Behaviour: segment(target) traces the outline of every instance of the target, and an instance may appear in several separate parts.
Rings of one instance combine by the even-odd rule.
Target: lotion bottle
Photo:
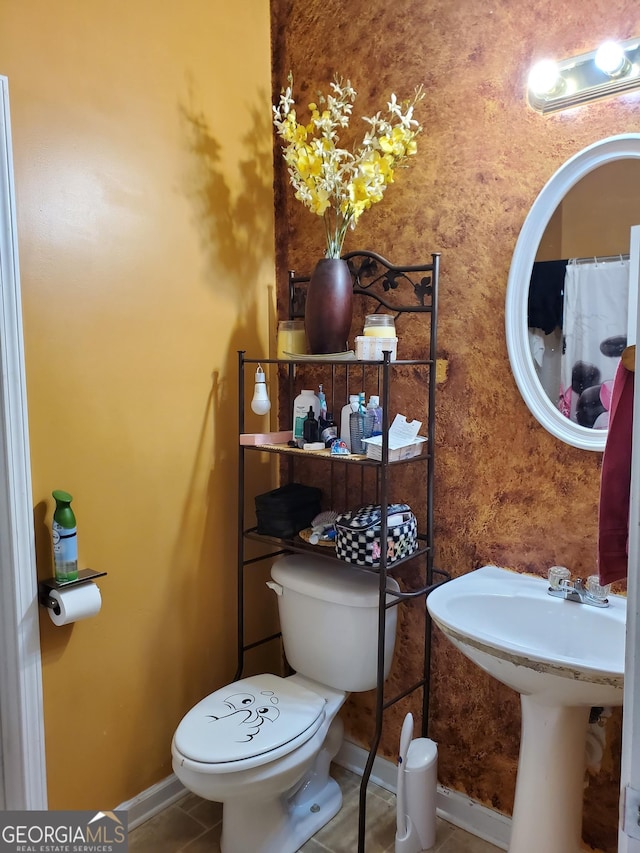
[[[359,400],[359,394],[352,394],[349,398],[349,402],[341,409],[340,426],[340,440],[344,442],[350,452],[351,450],[350,425],[350,415],[352,411],[352,404],[355,403],[357,404]]]
[[[56,502],[53,518],[52,531],[55,579],[59,582],[64,582],[78,579],[78,556],[76,519],[70,504],[73,496],[63,490],[56,490],[51,493]]]

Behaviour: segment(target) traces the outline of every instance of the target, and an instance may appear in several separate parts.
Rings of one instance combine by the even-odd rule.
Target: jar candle
[[[304,324],[304,320],[299,319],[295,320],[283,320],[278,323],[277,344],[277,359],[287,359],[290,357],[285,353],[298,354],[304,354],[308,353],[308,348]]]
[[[395,337],[395,321],[393,315],[387,314],[372,314],[365,317],[364,332],[364,336],[382,337],[391,338]]]

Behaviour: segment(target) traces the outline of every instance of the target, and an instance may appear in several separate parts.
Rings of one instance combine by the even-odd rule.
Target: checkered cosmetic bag
[[[336,557],[357,565],[374,568],[379,567],[381,557],[380,534],[382,513],[380,505],[366,505],[356,510],[347,512],[338,516],[335,522],[336,534]],[[398,560],[412,554],[417,548],[417,520],[407,504],[390,504],[387,509],[388,528],[387,533],[387,566]]]

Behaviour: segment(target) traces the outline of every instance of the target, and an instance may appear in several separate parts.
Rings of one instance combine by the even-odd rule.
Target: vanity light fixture
[[[534,64],[529,75],[527,92],[529,104],[536,110],[544,114],[577,106],[602,97],[624,93],[640,87],[640,37],[619,42],[607,41],[594,51],[557,62],[547,59]]]

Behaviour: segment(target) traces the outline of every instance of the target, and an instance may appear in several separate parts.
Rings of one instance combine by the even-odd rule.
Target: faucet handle
[[[601,585],[600,580],[598,575],[593,575],[588,577],[586,587],[588,593],[594,598],[601,601],[606,601],[611,589],[611,584]]]
[[[548,578],[551,589],[559,589],[567,584],[571,576],[571,574],[568,568],[561,566],[552,566],[548,572]]]

